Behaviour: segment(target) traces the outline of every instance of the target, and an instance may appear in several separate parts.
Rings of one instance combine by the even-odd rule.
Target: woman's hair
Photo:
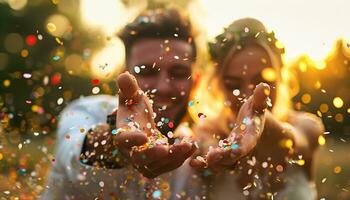
[[[195,43],[193,39],[194,35],[191,24],[188,18],[181,14],[178,10],[174,8],[170,8],[166,9],[159,9],[149,10],[145,11],[138,16],[135,20],[127,25],[120,31],[118,35],[124,43],[126,50],[126,61],[128,57],[132,46],[136,42],[141,39],[148,38],[172,38],[186,41],[192,45],[193,53],[193,58],[195,58],[197,53]]]
[[[240,50],[245,46],[251,44],[256,44],[265,49],[273,66],[276,71],[277,81],[276,91],[277,91],[276,101],[272,110],[277,117],[283,118],[287,115],[290,105],[290,92],[286,82],[290,81],[284,76],[289,73],[284,69],[282,69],[283,63],[282,57],[284,53],[284,47],[276,38],[274,32],[269,32],[263,24],[263,23],[258,20],[251,18],[244,18],[235,21],[226,28],[225,27],[224,32],[216,37],[214,42],[209,43],[209,52],[212,59],[218,65],[215,70],[222,70],[225,66],[228,59],[232,57],[234,53]],[[213,80],[217,84],[219,80],[217,78]],[[218,72],[214,72],[215,76],[217,76]]]
[[[214,42],[209,43],[209,50],[212,60],[218,62],[220,66],[225,59],[230,53],[232,49],[239,50],[249,43],[255,43],[263,47],[269,53],[270,57],[274,56],[277,60],[281,61],[283,52],[284,54],[284,49],[276,38],[274,32],[268,32],[265,26],[259,21],[255,19],[251,18],[243,18],[235,21],[226,28],[225,27],[224,32],[216,37]]]

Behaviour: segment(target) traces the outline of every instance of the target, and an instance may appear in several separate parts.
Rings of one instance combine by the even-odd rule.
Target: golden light
[[[322,85],[320,81],[316,81],[315,85],[314,83],[314,88],[316,89],[320,89]]]
[[[24,58],[26,58],[29,54],[28,50],[24,49],[21,51],[21,56]]]
[[[75,73],[76,74],[81,72],[82,71],[82,67],[83,61],[80,55],[76,54],[72,54],[68,56],[67,56],[64,62],[65,66],[67,70],[67,71],[71,71],[71,73]]]
[[[267,82],[272,82],[276,80],[277,76],[276,74],[276,70],[274,68],[270,67],[266,68],[261,72],[261,74],[264,80],[269,81]]]
[[[282,45],[284,44],[278,40],[278,41],[275,42],[275,46],[280,49],[282,49],[286,46]]]
[[[57,14],[53,14],[55,15],[51,15],[46,21],[46,28],[48,32],[49,33],[54,36],[59,37],[63,36],[63,35],[68,29],[70,25],[70,23],[68,19],[63,15]]]
[[[297,164],[301,166],[303,166],[305,164],[305,160],[301,159],[297,161]]]
[[[114,38],[110,40],[105,48],[98,52],[93,56],[90,68],[91,68],[92,74],[94,76],[100,79],[110,79],[113,74],[120,72],[123,68],[124,61],[125,59],[125,51],[124,46],[121,40],[117,38]]]
[[[350,1],[322,1],[316,0],[300,1],[250,0],[241,1],[239,0],[232,0],[228,1],[222,0],[201,0],[207,15],[202,19],[202,23],[207,29],[210,40],[223,31],[223,28],[227,26],[235,20],[246,17],[252,17],[261,20],[268,28],[276,33],[276,37],[286,46],[286,59],[289,61],[303,54],[309,55],[313,60],[320,61],[324,59],[332,49],[335,41],[339,38],[350,35],[350,26],[344,26],[348,24]],[[296,16],[295,10],[299,11]]]
[[[342,169],[340,166],[336,166],[334,169],[334,173],[338,174],[339,173],[343,170]]]
[[[318,138],[318,141],[319,145],[323,146],[324,144],[325,146],[326,140],[324,137],[325,136],[320,135]]]
[[[342,107],[344,103],[342,99],[339,97],[335,97],[333,100],[333,105],[337,108],[341,108]]]
[[[27,0],[8,0],[8,3],[10,7],[14,10],[19,10],[23,9],[26,5],[27,4]]]
[[[301,62],[300,61],[299,66],[300,71],[304,72],[307,71],[307,64],[305,62]]]
[[[307,93],[305,94],[301,97],[302,102],[305,104],[307,104],[311,102],[311,95]]]
[[[326,113],[329,109],[328,105],[326,104],[321,104],[320,106],[320,110],[322,113]]]
[[[104,33],[108,35],[115,33],[119,29],[125,24],[130,16],[130,11],[127,11],[124,5],[118,0],[101,0],[97,1],[85,0],[80,1],[80,7],[82,19],[84,24],[90,27],[99,29]]]
[[[4,88],[5,87],[9,87],[11,83],[10,80],[7,79],[3,81]]]
[[[321,70],[325,69],[326,67],[326,62],[324,61],[316,61],[315,64],[316,69]]]
[[[343,115],[340,113],[339,113],[335,115],[335,120],[340,123],[343,122],[344,118],[343,120]]]

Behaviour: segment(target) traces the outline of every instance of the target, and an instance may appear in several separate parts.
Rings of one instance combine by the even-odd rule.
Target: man
[[[180,171],[190,171],[181,169],[171,173],[167,173],[181,166],[187,158],[191,156],[196,148],[193,142],[174,140],[175,129],[186,115],[186,108],[191,89],[193,85],[192,70],[196,55],[196,46],[194,42],[190,23],[175,10],[151,10],[140,15],[119,33],[126,46],[126,70],[131,72],[137,80],[130,73],[123,73],[118,78],[118,84],[120,89],[119,98],[113,96],[101,95],[83,98],[72,103],[61,113],[58,130],[56,154],[49,179],[47,189],[42,198],[47,199],[134,199],[174,197],[184,191],[184,177],[179,176]],[[107,116],[118,106],[119,101],[119,107],[115,114],[109,117],[110,124],[105,124]],[[154,178],[164,173],[168,182],[162,182],[159,178],[151,180],[146,178]],[[153,99],[153,107],[147,96],[144,91]],[[170,145],[167,139],[164,135],[169,137]]]
[[[120,89],[118,98],[104,95],[89,97],[74,102],[63,111],[59,122],[57,147],[55,160],[44,199],[182,199],[206,199],[207,185],[203,176],[208,175],[192,168],[187,163],[183,164],[194,152],[198,148],[186,138],[187,133],[192,131],[185,125],[187,113],[187,105],[194,82],[192,76],[193,67],[196,56],[196,46],[194,42],[190,24],[176,10],[154,10],[140,15],[135,21],[124,28],[120,35],[126,46],[126,69],[133,74],[127,72],[118,76],[117,82]],[[266,96],[264,91],[268,88],[262,84],[257,89],[253,96],[246,103],[245,110],[241,113],[242,120],[245,115],[252,115],[256,112],[260,113],[258,118],[264,122],[263,111],[266,107]],[[263,123],[257,125],[253,123],[247,126],[247,130],[260,134],[263,128]],[[119,101],[118,110],[108,117],[109,124],[104,123],[108,114],[117,106]],[[241,140],[251,141],[249,134]],[[146,94],[152,98],[153,104]]]

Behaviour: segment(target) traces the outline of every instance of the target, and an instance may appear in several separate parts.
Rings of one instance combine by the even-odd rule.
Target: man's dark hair
[[[190,21],[182,15],[178,10],[174,9],[156,9],[154,10],[149,10],[142,13],[132,22],[125,26],[118,35],[124,43],[126,51],[126,60],[128,60],[129,53],[132,46],[135,42],[141,39],[148,38],[173,38],[185,41],[192,45],[193,53],[193,58],[195,58],[197,53],[195,44],[193,36],[192,27]]]

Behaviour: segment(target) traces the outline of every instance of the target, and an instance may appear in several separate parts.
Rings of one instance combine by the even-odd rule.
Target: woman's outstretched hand
[[[240,158],[245,156],[252,151],[259,141],[260,138],[264,129],[265,121],[265,111],[268,105],[269,101],[270,88],[267,84],[261,83],[255,87],[253,95],[249,97],[247,101],[241,107],[236,120],[236,124],[229,136],[225,139],[220,141],[218,147],[209,149],[207,154],[203,157],[199,156],[191,160],[190,165],[194,168],[199,169],[203,169],[207,168],[214,172],[218,172],[227,169],[232,169]]]

